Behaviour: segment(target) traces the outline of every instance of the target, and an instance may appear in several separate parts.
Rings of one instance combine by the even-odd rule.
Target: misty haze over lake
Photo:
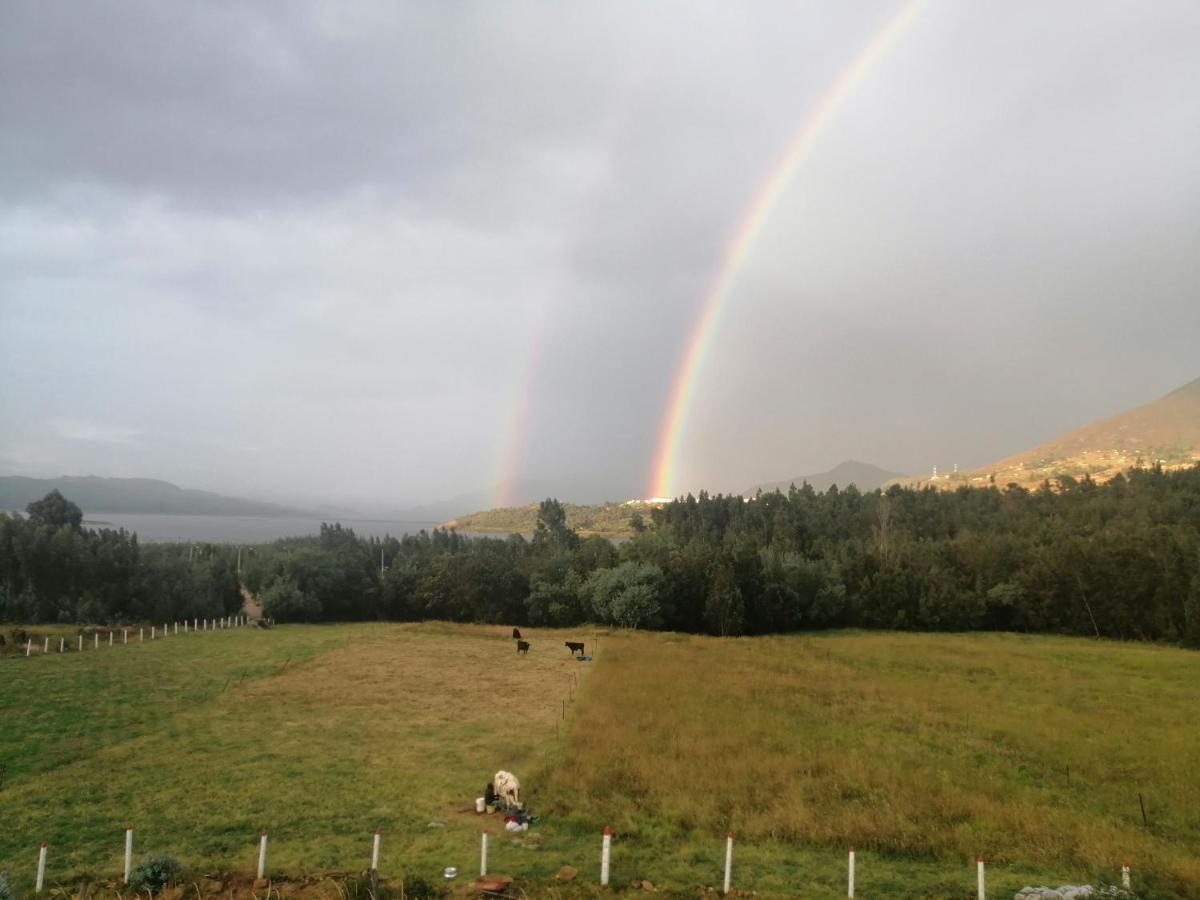
[[[255,544],[269,543],[281,538],[314,535],[319,534],[321,524],[332,520],[318,518],[250,517],[114,513],[88,513],[83,526],[93,528],[122,528],[135,533],[142,543],[186,542],[207,543]],[[400,537],[423,530],[430,531],[440,522],[412,522],[373,520],[345,520],[340,523],[362,537]]]

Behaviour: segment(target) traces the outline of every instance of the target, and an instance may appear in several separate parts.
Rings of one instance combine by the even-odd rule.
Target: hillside
[[[902,478],[903,474],[886,470],[872,464],[849,460],[838,465],[826,472],[807,475],[799,475],[786,480],[763,483],[750,488],[745,492],[745,496],[752,496],[760,490],[767,493],[776,490],[787,492],[792,484],[799,487],[806,483],[819,492],[823,492],[836,483],[840,488],[853,484],[863,491],[871,491],[894,479]]]
[[[302,511],[274,504],[244,499],[226,497],[212,492],[181,488],[169,482],[142,478],[105,478],[93,476],[42,479],[17,476],[0,476],[0,510],[22,510],[30,503],[56,489],[89,514],[104,512],[117,513],[240,516],[266,517],[304,515]]]
[[[1086,475],[1097,481],[1105,481],[1130,467],[1159,465],[1168,470],[1181,468],[1200,462],[1200,378],[1156,400],[1128,411],[1089,424],[1024,451],[971,471],[919,479],[899,479],[904,484],[943,487],[995,484],[1002,486],[1013,483],[1032,488],[1064,476],[1078,479]]]
[[[639,511],[648,524],[650,510],[662,505],[641,501],[629,501],[621,503],[607,503],[596,505],[580,505],[564,503],[568,526],[583,536],[629,537],[633,532],[629,522],[633,514]],[[467,532],[506,534],[516,533],[529,534],[535,530],[538,510],[538,503],[524,506],[480,511],[448,521],[442,527]]]

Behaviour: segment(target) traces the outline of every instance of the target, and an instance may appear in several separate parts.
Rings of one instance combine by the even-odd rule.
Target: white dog
[[[516,776],[509,772],[501,770],[495,774],[493,784],[498,799],[508,806],[520,808],[520,783]]]

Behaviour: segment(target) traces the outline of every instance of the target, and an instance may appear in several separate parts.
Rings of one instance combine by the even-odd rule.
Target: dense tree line
[[[242,579],[278,620],[429,619],[563,626],[591,622],[729,635],[850,626],[934,630],[1014,630],[1173,641],[1200,646],[1200,467],[1169,473],[1138,468],[1103,485],[1067,478],[1032,492],[1021,487],[859,491],[852,486],[819,493],[806,486],[750,497],[698,495],[679,499],[634,524],[634,537],[619,545],[599,537],[581,538],[567,526],[564,507],[554,499],[542,502],[532,537],[470,538],[442,529],[399,538],[363,539],[341,525],[324,525],[318,537],[289,539],[256,548],[243,557]],[[237,602],[230,549],[208,548],[205,560],[188,562],[185,548],[160,546],[149,552],[124,532],[90,532],[31,507],[28,519],[0,518],[0,561],[8,574],[3,596],[5,615],[50,618],[131,615],[164,604]],[[57,555],[75,560],[62,568],[48,562]]]
[[[140,545],[135,535],[123,530],[83,528],[81,509],[56,490],[28,506],[25,517],[0,514],[0,620],[28,623],[86,623],[107,624],[138,621],[160,622],[194,617],[209,618],[232,614],[243,605],[236,573],[236,549],[218,546]]]

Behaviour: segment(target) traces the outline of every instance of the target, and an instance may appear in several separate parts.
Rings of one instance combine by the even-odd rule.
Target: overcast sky
[[[900,7],[897,3],[586,3],[0,2],[0,474],[148,476],[248,496],[405,504],[491,488],[511,472],[584,499],[645,496],[672,377],[725,246],[788,143],[840,73]],[[1186,2],[971,2],[927,0],[836,110],[776,204],[736,279],[698,382],[673,490],[737,490],[857,458],[904,472],[982,465],[1093,419],[1153,399],[1200,374],[1200,5]]]

